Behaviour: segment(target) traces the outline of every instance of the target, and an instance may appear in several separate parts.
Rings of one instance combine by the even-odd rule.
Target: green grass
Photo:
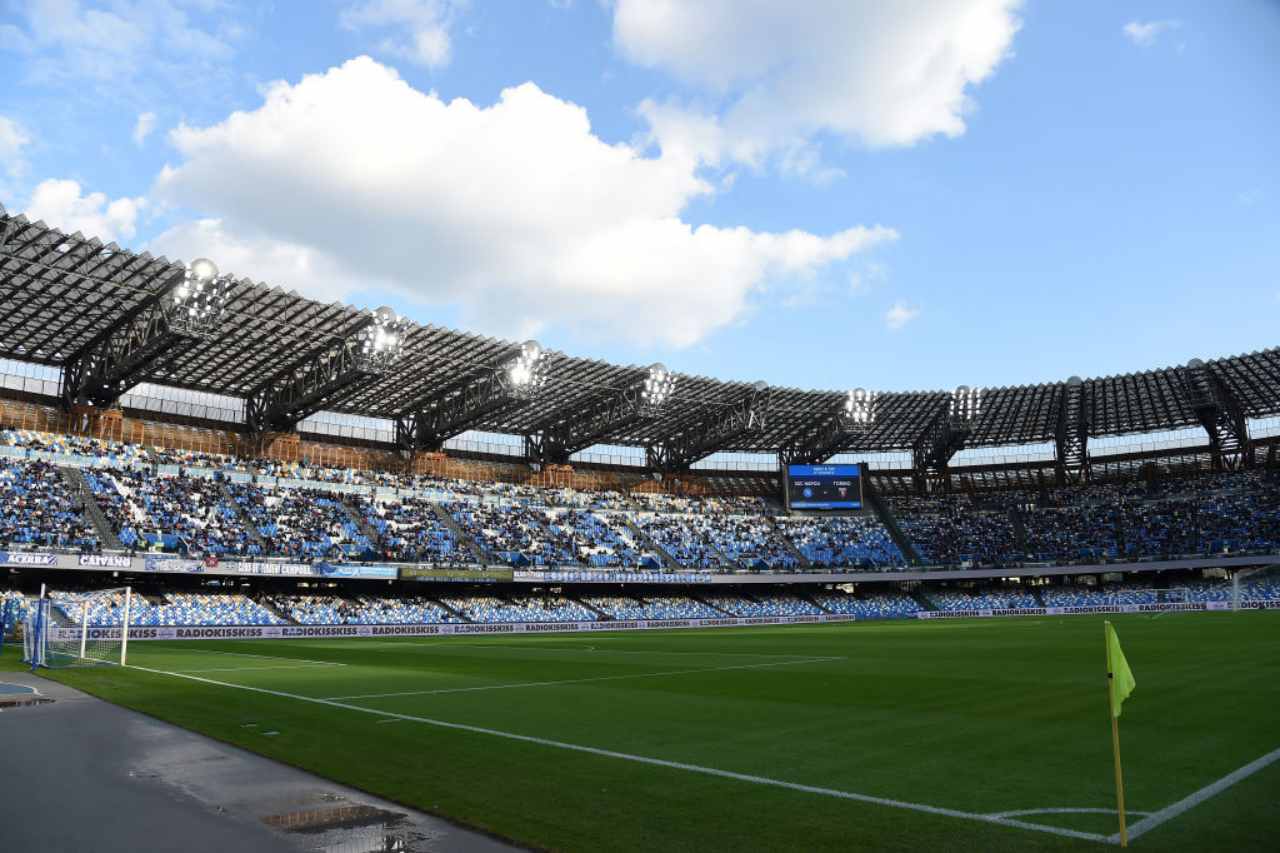
[[[133,644],[129,662],[138,666],[308,697],[338,697],[431,690],[456,692],[342,700],[351,705],[814,786],[977,813],[1057,807],[1114,807],[1100,618],[1078,617],[882,623],[589,635]],[[569,850],[848,849],[1065,850],[1106,848],[1100,843],[746,782],[440,726],[368,713],[130,669],[59,670],[53,677],[98,696],[378,794],[533,846]],[[1275,613],[1197,614],[1114,617],[1138,684],[1121,721],[1129,808],[1154,812],[1280,746],[1280,620]],[[1279,762],[1136,840],[1133,846],[1150,850],[1273,849],[1280,826]],[[1039,823],[1104,834],[1114,831],[1115,815],[1067,814],[1028,817]],[[534,682],[568,683],[463,691]]]

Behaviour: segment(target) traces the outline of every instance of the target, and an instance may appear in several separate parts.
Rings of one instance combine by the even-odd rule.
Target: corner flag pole
[[[1118,717],[1115,699],[1115,692],[1112,685],[1115,676],[1111,652],[1110,632],[1111,626],[1109,621],[1104,623],[1104,644],[1106,648],[1107,688],[1111,723],[1117,805],[1121,846],[1127,847],[1127,832],[1122,768],[1118,724]]]

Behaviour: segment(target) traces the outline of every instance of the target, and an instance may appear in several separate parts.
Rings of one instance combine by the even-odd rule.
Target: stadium
[[[398,291],[372,304],[231,269],[249,256],[202,220],[198,250],[178,259],[138,248],[104,216],[98,234],[45,217],[36,190],[30,207],[0,206],[0,754],[0,848],[217,851],[786,850],[1272,850],[1280,819],[1280,347],[1222,356],[1210,343],[1194,357],[1133,372],[1089,377],[1088,341],[1054,359],[1060,379],[1030,385],[973,379],[950,390],[899,390],[860,380],[825,390],[735,379],[566,351],[557,335],[489,335],[491,324],[437,323]],[[1124,36],[1140,51],[1191,26],[1170,20],[1126,24]],[[877,376],[842,339],[827,353],[841,376]],[[752,346],[782,358],[788,337],[745,325]],[[343,14],[344,33],[388,25],[366,6]],[[30,171],[27,161],[0,169],[0,199]],[[360,73],[366,87],[381,73],[366,56],[328,74]],[[306,181],[322,179],[321,157],[302,152]],[[171,135],[179,149],[200,133],[182,120]],[[156,185],[181,178],[187,163],[166,168]],[[994,319],[985,343],[1006,357]],[[1158,327],[1160,306],[1144,305],[1143,323]],[[895,357],[926,344],[897,338]],[[961,81],[965,97],[991,70]]]

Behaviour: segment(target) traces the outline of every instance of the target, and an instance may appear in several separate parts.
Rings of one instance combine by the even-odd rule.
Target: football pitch
[[[281,641],[139,642],[130,645],[129,666],[57,671],[53,677],[90,693],[374,793],[535,847],[570,850],[840,850],[859,849],[1070,850],[1111,848],[1116,827],[1111,746],[1104,673],[1102,618],[1075,617],[913,621],[690,631]],[[1152,850],[1275,849],[1280,818],[1280,613],[1190,613],[1112,617],[1139,685],[1124,707],[1121,732],[1132,846]]]

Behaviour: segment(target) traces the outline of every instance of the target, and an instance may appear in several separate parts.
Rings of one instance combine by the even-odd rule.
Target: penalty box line
[[[241,690],[382,717],[385,721],[396,720],[418,723],[444,729],[486,735],[513,741],[721,778],[793,791],[993,825],[1014,828],[1091,841],[1107,843],[1112,840],[1104,835],[1033,823],[1010,817],[1001,817],[787,781],[761,776],[576,744],[467,724],[370,708],[339,701],[226,682],[194,675],[148,668],[129,663],[131,669],[222,687]]]
[[[1277,748],[1174,803],[1145,817],[1127,828],[1130,840],[1135,839],[1180,815],[1210,798],[1264,769],[1280,759],[1280,748]],[[1118,832],[1107,839],[1119,844],[1120,838]]]
[[[815,657],[789,661],[690,669],[649,673],[624,674],[581,678],[500,684],[455,688],[444,688],[397,692],[326,697],[332,701],[342,701],[434,695],[567,685],[708,673],[741,670],[750,670],[813,663],[823,663],[847,659],[842,657]]]

